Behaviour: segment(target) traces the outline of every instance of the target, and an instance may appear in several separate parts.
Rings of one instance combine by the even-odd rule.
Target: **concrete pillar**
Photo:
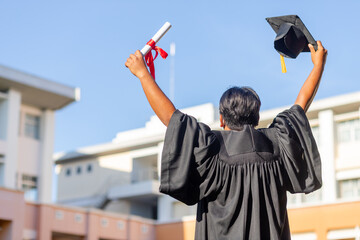
[[[5,129],[5,134],[4,134],[6,145],[6,152],[4,158],[4,163],[3,172],[4,174],[2,183],[5,187],[15,189],[16,187],[16,178],[18,155],[18,149],[19,127],[20,112],[21,102],[21,94],[15,90],[10,89],[8,92],[8,97],[2,105],[1,114],[4,114],[4,118],[2,122],[0,129]]]
[[[88,240],[95,240],[99,239],[99,230],[100,222],[99,217],[96,213],[92,213],[90,210],[87,214],[87,218],[86,235],[85,239]]]
[[[38,210],[38,220],[39,218],[37,233],[37,240],[48,240],[52,239],[52,227],[54,215],[54,212],[51,206],[47,205],[39,205]]]
[[[52,157],[54,149],[54,131],[55,119],[54,112],[50,110],[44,110],[41,116],[40,125],[40,137],[41,145],[39,166],[38,185],[38,198],[39,202],[44,203],[50,203],[52,199],[52,189],[53,159]]]
[[[172,219],[172,205],[174,201],[172,198],[166,195],[161,195],[158,199],[158,221],[168,221]]]
[[[319,112],[319,131],[320,153],[322,161],[322,178],[323,182],[322,193],[322,200],[325,202],[334,202],[336,199],[336,190],[335,155],[335,145],[336,139],[335,128],[334,115],[332,110],[327,110]]]
[[[158,152],[157,167],[158,177],[160,180],[161,170],[161,163],[162,151],[164,143],[162,142],[161,141],[158,145]]]
[[[158,208],[157,209],[158,221],[168,221],[172,219],[172,204],[174,200],[170,197],[166,195],[162,195],[158,197],[158,205],[157,203]],[[161,163],[162,151],[164,143],[162,142],[158,144],[159,149],[158,160],[158,168],[159,178],[160,180],[161,168]]]

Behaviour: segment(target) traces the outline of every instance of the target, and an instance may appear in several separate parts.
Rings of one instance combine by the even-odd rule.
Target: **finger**
[[[317,44],[319,48],[324,48],[321,42],[321,41],[320,42],[318,39]]]
[[[311,54],[315,53],[315,50],[313,45],[312,44],[308,44],[308,46],[310,50]]]
[[[133,60],[129,57],[126,62],[125,65],[127,67],[128,67],[132,64]]]
[[[140,50],[137,50],[135,53],[136,56],[139,57],[143,57],[142,52],[141,54]]]
[[[130,54],[129,59],[135,60],[137,58],[134,54]]]

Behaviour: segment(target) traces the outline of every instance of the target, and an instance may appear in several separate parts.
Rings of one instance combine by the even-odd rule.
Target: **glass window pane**
[[[33,115],[29,114],[26,114],[25,119],[25,136],[36,139],[39,139],[40,137],[40,117],[38,116]]]
[[[66,176],[70,176],[71,174],[71,168],[67,168],[65,174]]]
[[[87,172],[92,172],[92,164],[88,164],[87,167]]]
[[[340,198],[349,198],[360,197],[360,179],[349,179],[345,180],[339,181],[339,192]]]

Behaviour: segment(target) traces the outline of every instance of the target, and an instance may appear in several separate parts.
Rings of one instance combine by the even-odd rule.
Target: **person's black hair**
[[[248,87],[232,87],[225,91],[220,99],[219,110],[220,114],[222,115],[225,122],[226,126],[232,130],[241,130],[246,123],[254,127],[258,125],[259,119],[259,114],[261,103],[260,99],[256,92],[252,88]]]

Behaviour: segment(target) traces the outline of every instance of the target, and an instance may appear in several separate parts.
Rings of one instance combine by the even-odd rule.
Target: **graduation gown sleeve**
[[[292,193],[309,193],[321,187],[322,182],[321,175],[321,162],[316,143],[312,134],[310,125],[303,109],[299,105],[295,105],[288,109],[277,115],[270,127],[275,129],[276,137],[278,138],[279,152],[282,163],[282,170],[286,189]]]
[[[177,109],[172,116],[166,132],[161,165],[161,177],[160,192],[167,194],[186,204],[191,205],[195,204],[204,197],[212,194],[218,190],[221,184],[221,174],[218,170],[216,157],[220,148],[219,143],[215,135],[208,126],[202,123],[198,122],[195,118],[182,113]]]

